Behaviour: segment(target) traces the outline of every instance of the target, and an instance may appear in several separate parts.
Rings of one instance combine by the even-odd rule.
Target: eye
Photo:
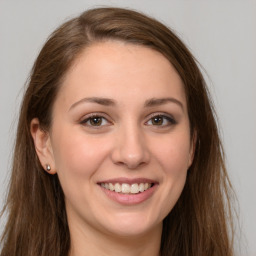
[[[176,124],[176,121],[174,120],[175,119],[169,116],[163,115],[158,114],[160,115],[155,115],[150,118],[146,123],[146,125],[161,126],[163,127],[172,125]]]
[[[109,121],[105,118],[103,116],[97,115],[92,115],[88,117],[81,121],[81,125],[82,124],[86,126],[93,127],[98,127],[105,126],[109,124]]]

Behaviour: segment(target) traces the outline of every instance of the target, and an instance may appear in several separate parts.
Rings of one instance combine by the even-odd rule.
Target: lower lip
[[[119,193],[105,189],[106,188],[100,186],[100,187],[105,194],[111,199],[121,204],[126,205],[132,205],[139,204],[145,201],[151,197],[155,191],[157,187],[157,184],[154,184],[152,187],[144,191],[137,194],[127,194]]]

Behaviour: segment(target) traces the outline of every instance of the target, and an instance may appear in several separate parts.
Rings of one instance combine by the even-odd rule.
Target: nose
[[[130,126],[125,129],[121,129],[118,133],[115,138],[115,144],[111,154],[112,160],[115,164],[124,166],[129,169],[136,169],[148,163],[150,159],[150,155],[146,140],[139,128],[140,127],[132,127]]]

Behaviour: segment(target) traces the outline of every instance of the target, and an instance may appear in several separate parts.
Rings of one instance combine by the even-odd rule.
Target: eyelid
[[[82,117],[79,122],[81,124],[86,124],[86,122],[87,122],[91,119],[89,118],[98,117],[105,119],[109,124],[113,124],[112,123],[110,120],[109,116],[104,113],[100,112],[92,112],[94,113],[90,113]],[[102,127],[107,125],[101,125],[97,127],[97,126],[87,125],[90,127],[97,128],[95,129]]]
[[[152,118],[160,116],[158,117],[161,117],[166,118],[170,124],[169,125],[173,125],[177,124],[177,122],[175,118],[174,119],[173,115],[163,112],[155,112],[157,113],[153,113],[148,116],[147,117],[147,122],[146,120],[145,124],[151,120]],[[167,125],[162,125],[162,127],[167,126]]]
[[[97,126],[87,125],[88,127],[92,127],[95,129],[99,129],[99,128],[113,124],[110,117],[106,114],[101,112],[92,112],[94,113],[90,113],[82,117],[79,122],[80,124],[84,125],[91,119],[89,118],[98,117],[105,119],[106,120],[108,124],[102,125]],[[168,122],[168,124],[166,125],[159,125],[159,129],[161,127],[165,127],[177,124],[177,122],[175,118],[171,114],[163,112],[156,112],[147,116],[147,119],[145,123],[143,124],[147,125],[147,124],[152,118],[157,117],[161,117],[165,118]]]

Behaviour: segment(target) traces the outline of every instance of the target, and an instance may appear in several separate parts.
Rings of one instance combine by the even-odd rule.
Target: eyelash
[[[161,124],[162,125],[157,125],[149,124],[153,126],[158,126],[160,128],[168,127],[173,125],[177,124],[176,120],[172,117],[168,115],[159,113],[157,114],[155,113],[150,116],[149,115],[149,120],[144,124],[146,124],[151,121],[152,124],[153,119],[156,118],[161,118],[163,122],[167,122],[167,123],[163,125]]]
[[[112,123],[110,121],[101,114],[100,114],[95,113],[91,114],[81,121],[80,124],[95,128],[96,129],[106,125],[99,124],[101,125],[96,126],[98,125],[87,124],[89,122],[93,120],[93,119],[100,118],[102,123],[102,120],[104,120],[108,123]]]
[[[168,127],[173,125],[177,124],[176,120],[172,117],[168,115],[162,114],[157,114],[153,113],[155,114],[150,115],[148,121],[144,123],[146,124],[144,125],[150,126],[148,125],[156,126],[160,128]],[[105,117],[101,114],[94,113],[92,114],[91,114],[81,121],[80,124],[87,126],[92,127],[95,129],[99,129],[100,127],[108,125],[112,123]],[[151,121],[152,124],[152,122],[154,118],[162,118],[163,123],[164,122],[168,122],[163,125],[162,124],[158,125],[148,124],[147,123]],[[100,118],[100,125],[95,125],[89,124],[87,123],[93,121],[94,117],[95,118]],[[105,121],[108,124],[103,124],[101,123]]]

